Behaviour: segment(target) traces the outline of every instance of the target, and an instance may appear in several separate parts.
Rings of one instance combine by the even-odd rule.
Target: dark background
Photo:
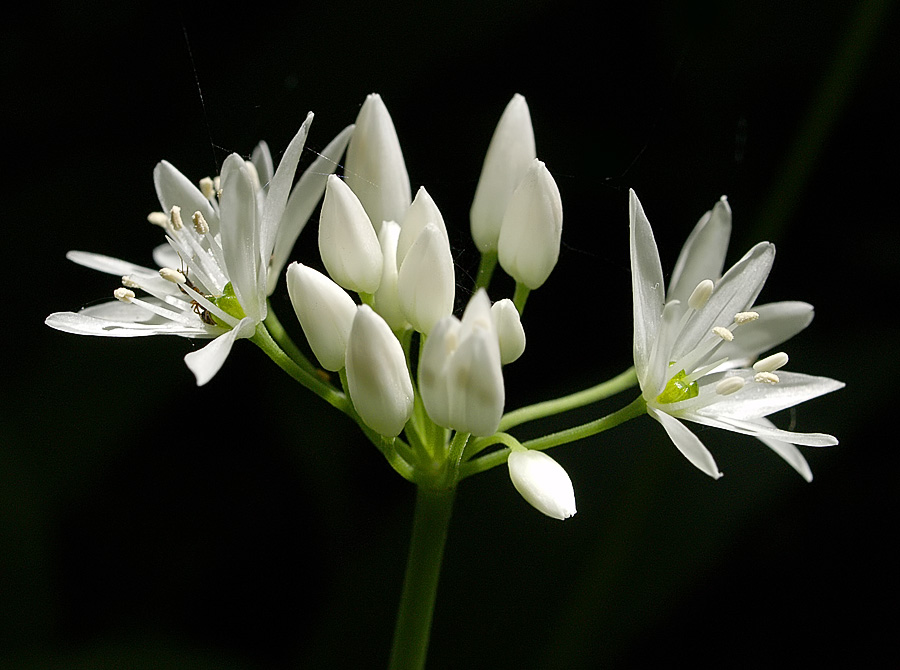
[[[215,380],[198,390],[181,357],[197,345],[182,339],[100,340],[54,332],[42,324],[45,315],[107,298],[117,282],[64,260],[67,249],[85,249],[148,264],[160,232],[144,221],[156,204],[150,172],[165,157],[194,180],[215,173],[229,151],[247,154],[261,138],[279,155],[310,108],[317,113],[308,146],[317,150],[354,117],[367,92],[381,92],[398,130],[414,189],[424,183],[443,211],[458,258],[461,297],[477,262],[467,235],[467,213],[492,129],[513,92],[527,96],[539,153],[559,183],[565,210],[562,262],[527,305],[527,354],[506,371],[510,408],[606,380],[630,364],[631,326],[626,189],[635,187],[654,226],[666,269],[697,218],[724,192],[734,209],[733,261],[760,238],[777,242],[779,258],[761,300],[802,299],[817,305],[816,321],[787,346],[793,369],[843,379],[848,388],[777,418],[781,425],[836,434],[841,446],[804,450],[817,479],[809,485],[750,437],[698,429],[726,476],[714,483],[682,459],[658,426],[645,418],[553,453],[575,482],[580,513],[563,524],[538,515],[514,492],[503,467],[462,483],[451,528],[432,638],[431,668],[753,667],[827,663],[871,667],[895,631],[896,563],[888,554],[896,532],[896,292],[897,14],[888,2],[596,3],[529,1],[434,5],[349,2],[172,6],[160,3],[84,4],[5,18],[2,30],[5,284],[3,389],[0,443],[0,668],[196,668],[385,667],[405,557],[414,494],[344,417],[295,385],[247,342],[240,342]],[[631,399],[632,393],[562,419],[562,426],[610,412]],[[316,261],[313,227],[302,235],[295,258]],[[274,308],[302,342],[283,290]],[[498,279],[494,299],[512,287]]]

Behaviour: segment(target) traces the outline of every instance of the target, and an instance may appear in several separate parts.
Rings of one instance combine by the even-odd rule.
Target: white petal
[[[653,233],[649,222],[635,193],[632,189],[629,194],[630,228],[630,243],[633,301],[634,339],[633,344],[635,368],[639,380],[643,383],[646,378],[650,356],[659,332],[660,321],[665,301],[665,290],[661,265]]]
[[[747,382],[740,392],[721,397],[716,403],[698,412],[720,418],[726,417],[741,420],[753,420],[796,405],[844,387],[844,383],[833,379],[779,370],[778,375],[780,381],[776,384],[753,383],[754,370],[735,370],[726,374],[741,377]],[[710,383],[714,377],[710,374]]]
[[[516,93],[504,110],[494,132],[486,154],[470,213],[472,237],[481,253],[497,250],[502,221],[510,198],[536,156],[535,140],[528,106],[524,97]]]
[[[833,446],[838,444],[838,440],[834,436],[820,433],[800,433],[782,430],[775,427],[760,424],[758,419],[744,420],[720,416],[701,411],[692,413],[684,412],[680,415],[686,419],[698,423],[756,437],[760,439],[764,437],[800,445],[819,447]]]
[[[58,312],[50,315],[45,319],[45,324],[57,330],[74,334],[109,337],[138,337],[163,334],[202,338],[212,337],[216,334],[200,329],[190,329],[174,322],[160,319],[150,312],[135,305],[123,305],[123,307],[130,307],[141,316],[148,316],[147,323],[137,319],[131,321],[126,319],[116,320],[82,312]]]
[[[814,316],[813,306],[807,303],[798,301],[786,301],[753,306],[753,310],[761,315],[757,320],[741,326],[732,342],[725,343],[717,350],[717,356],[729,358],[729,367],[748,367],[761,353],[769,350],[785,342],[804,329],[810,324]]]
[[[378,235],[381,247],[383,259],[381,282],[373,297],[373,307],[387,322],[393,331],[397,332],[405,329],[409,324],[399,302],[398,287],[398,279],[399,271],[397,259],[397,248],[401,230],[400,225],[393,221],[384,221]]]
[[[185,363],[195,376],[197,385],[202,386],[212,379],[219,370],[229,354],[235,339],[252,336],[255,329],[255,322],[249,318],[245,318],[233,329],[227,331],[201,349],[190,353],[185,356]]]
[[[479,329],[472,333],[462,341],[450,360],[446,373],[448,378],[448,397],[450,412],[450,428],[480,436],[493,435],[497,430],[504,410],[505,394],[499,350],[495,332]]]
[[[401,221],[411,201],[411,188],[399,141],[390,115],[380,95],[372,93],[367,97],[356,119],[356,126],[348,147],[344,173],[347,183],[361,200],[374,227],[378,230],[384,220]]]
[[[274,165],[269,147],[265,141],[260,141],[253,151],[251,156],[251,160],[257,172],[262,187],[266,189],[274,173]]]
[[[95,253],[79,251],[69,251],[66,255],[67,259],[80,265],[109,274],[120,276],[132,274],[144,275],[148,276],[156,274],[156,270],[137,265],[123,260]]]
[[[324,193],[327,177],[334,172],[351,136],[354,126],[347,127],[332,140],[304,172],[292,190],[283,214],[280,226],[278,227],[267,280],[267,294],[271,295],[298,237],[309,220]]]
[[[438,425],[448,428],[451,424],[449,394],[449,383],[447,371],[451,359],[459,344],[460,320],[451,315],[446,317],[437,323],[425,341],[418,367],[418,376],[419,388],[425,409],[432,420]]]
[[[452,312],[455,295],[455,277],[453,260],[447,238],[434,223],[428,223],[409,250],[399,270],[397,287],[400,306],[407,320],[419,332],[428,334],[438,321]]]
[[[813,476],[810,466],[798,448],[792,444],[765,436],[759,435],[758,439],[771,449],[782,458],[804,478],[808,482],[812,482]],[[774,428],[774,425],[765,418],[756,420],[761,424]]]
[[[449,241],[444,220],[442,215],[436,204],[424,187],[420,187],[415,198],[406,213],[401,223],[401,231],[398,243],[397,260],[398,266],[402,264],[409,250],[427,224],[432,223],[438,228],[449,245]]]
[[[231,282],[238,300],[246,315],[260,321],[264,316],[264,292],[259,285],[260,275],[260,233],[257,218],[256,191],[246,163],[238,154],[230,154],[223,163],[221,184],[222,194],[220,198],[222,249],[225,255],[226,273]]]
[[[502,364],[506,365],[518,359],[524,352],[526,345],[526,337],[519,313],[511,299],[505,298],[491,305],[491,313],[498,336]]]
[[[576,513],[575,497],[572,482],[564,468],[548,455],[540,451],[530,450],[526,451],[514,451],[509,455],[508,466],[511,479],[516,490],[534,507],[546,515],[561,520],[571,517]]]
[[[679,300],[685,304],[698,283],[705,279],[709,279],[715,282],[721,277],[728,246],[732,225],[732,214],[724,195],[713,209],[705,213],[688,237],[681,251],[669,281],[667,300]]]
[[[711,454],[697,437],[677,419],[663,412],[648,406],[647,410],[649,415],[660,422],[675,445],[692,464],[703,472],[716,479],[722,476]]]
[[[162,161],[155,166],[153,176],[157,194],[163,211],[168,215],[173,205],[177,205],[189,216],[196,211],[200,211],[209,224],[211,233],[215,236],[219,231],[219,218],[211,203],[191,181],[166,161]]]

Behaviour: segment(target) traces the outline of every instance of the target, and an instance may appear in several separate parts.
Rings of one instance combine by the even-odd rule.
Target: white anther
[[[116,289],[113,294],[115,298],[123,302],[128,303],[135,298],[135,293],[127,288],[121,287]]]
[[[751,322],[756,320],[759,318],[759,314],[757,312],[749,311],[736,313],[734,317],[734,322],[739,325]]]
[[[758,383],[772,384],[776,384],[780,381],[778,376],[772,372],[758,372],[754,377],[754,381]]]
[[[733,333],[727,328],[719,326],[717,326],[712,329],[712,332],[723,340],[727,342],[733,341],[734,337]]]
[[[152,212],[148,214],[147,219],[151,224],[159,226],[165,228],[170,218],[163,212],[156,211],[158,212]]]
[[[779,352],[760,360],[753,364],[753,369],[757,372],[773,372],[783,367],[787,364],[789,359],[787,354],[784,352]]]
[[[212,200],[215,195],[216,189],[214,185],[213,179],[207,177],[203,177],[199,182],[199,187],[201,192],[206,199]]]
[[[159,270],[160,276],[166,280],[175,283],[186,283],[186,278],[180,271],[170,268],[163,268]]]
[[[695,310],[700,310],[705,306],[713,291],[714,284],[710,279],[706,279],[698,283],[688,300],[689,307]]]
[[[192,221],[195,229],[198,234],[202,235],[206,235],[209,231],[209,227],[208,223],[200,211],[196,211],[192,216]]]
[[[716,393],[723,396],[732,394],[742,389],[746,382],[740,377],[730,376],[732,377],[727,377],[718,382],[715,388]]]
[[[139,288],[140,284],[136,281],[129,275],[121,276],[121,280],[124,287],[133,288]]]
[[[170,222],[174,230],[180,230],[183,226],[183,222],[181,216],[181,209],[178,205],[173,205],[170,211]]]

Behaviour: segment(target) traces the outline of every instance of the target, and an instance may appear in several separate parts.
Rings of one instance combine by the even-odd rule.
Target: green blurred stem
[[[288,335],[274,311],[270,301],[268,301],[267,315],[264,321],[265,326],[272,338],[283,351],[300,367],[310,374],[316,374],[316,368],[307,358]]]
[[[569,395],[517,409],[505,414],[501,420],[498,430],[505,431],[520,424],[554,415],[593,403],[611,396],[633,387],[638,383],[634,368],[632,367],[618,375],[604,382],[592,387]]]
[[[514,293],[513,302],[520,315],[523,315],[525,304],[530,293],[531,289],[523,283],[517,282]]]
[[[481,254],[479,267],[473,292],[481,288],[487,289],[490,283],[494,271],[498,261],[498,256],[496,251],[488,251]]]
[[[417,490],[411,541],[389,665],[390,670],[422,670],[425,666],[442,559],[455,495],[455,488],[445,489],[431,489],[420,485]]]
[[[543,450],[585,438],[612,428],[645,413],[646,401],[639,395],[634,401],[625,407],[602,418],[571,428],[523,442],[522,446],[528,449]],[[497,450],[480,457],[474,458],[461,466],[459,479],[483,472],[506,462],[509,456],[510,448]],[[499,433],[477,442],[474,446],[474,453],[494,444],[506,442],[507,434]]]

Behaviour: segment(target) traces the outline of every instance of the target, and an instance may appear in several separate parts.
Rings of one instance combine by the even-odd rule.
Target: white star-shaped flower
[[[154,171],[154,184],[163,210],[147,217],[165,230],[167,243],[154,249],[154,261],[162,267],[158,271],[106,256],[80,251],[68,252],[67,257],[76,263],[121,277],[123,286],[114,292],[115,301],[89,306],[77,312],[57,312],[46,318],[47,325],[66,332],[111,337],[132,337],[160,334],[212,339],[211,343],[184,358],[200,386],[210,380],[222,366],[236,339],[252,337],[267,314],[267,296],[271,293],[295,241],[324,191],[326,175],[332,171],[353,130],[350,126],[334,139],[293,187],[294,176],[313,117],[311,112],[289,145],[275,172],[267,146],[262,142],[254,152],[252,162],[232,153],[223,163],[220,178],[202,180],[199,189],[167,161],[159,162]]]
[[[631,258],[633,297],[635,367],[648,414],[660,422],[676,446],[696,467],[716,479],[721,475],[711,454],[681,420],[686,420],[757,437],[789,463],[808,481],[813,479],[808,464],[795,445],[826,446],[838,444],[833,436],[820,433],[799,433],[778,429],[766,416],[845,386],[840,381],[779,370],[788,361],[783,351],[746,366],[760,354],[780,344],[807,325],[812,317],[812,307],[804,303],[790,302],[752,307],[772,267],[775,251],[772,243],[759,243],[725,273],[721,274],[730,231],[730,211],[724,199],[697,224],[679,257],[668,294],[665,289],[661,265],[652,229],[633,190],[630,194]]]

